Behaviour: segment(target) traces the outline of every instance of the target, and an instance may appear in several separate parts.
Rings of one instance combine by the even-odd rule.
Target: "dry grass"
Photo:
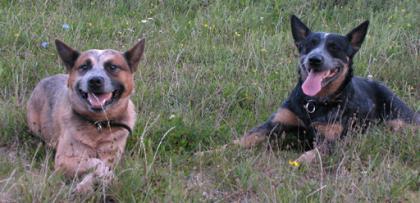
[[[266,119],[278,107],[296,82],[296,51],[290,34],[289,15],[296,14],[316,30],[344,33],[368,18],[371,23],[366,41],[355,59],[355,73],[361,76],[373,75],[375,79],[382,80],[415,110],[420,110],[419,90],[419,4],[414,1],[367,0],[353,1],[254,1],[250,0],[232,1],[177,0],[173,1],[30,1],[0,1],[0,202],[45,202],[82,201],[84,197],[71,196],[72,182],[53,172],[53,152],[49,151],[27,132],[24,107],[31,90],[40,79],[46,76],[64,72],[52,43],[56,37],[79,49],[99,48],[128,49],[141,35],[147,39],[145,57],[136,76],[136,92],[133,98],[139,115],[137,125],[127,146],[125,160],[117,170],[117,181],[107,190],[99,190],[86,200],[92,202],[101,201],[105,195],[121,202],[182,202],[187,201],[230,202],[234,201],[249,202],[419,202],[420,135],[409,130],[396,134],[381,126],[373,127],[364,135],[356,134],[338,144],[333,155],[312,166],[294,169],[287,164],[288,160],[296,158],[300,152],[276,149],[270,150],[265,146],[250,150],[232,148],[202,156],[193,156],[197,152],[217,148],[241,136],[247,130]],[[39,45],[43,42],[50,43],[45,49]],[[62,29],[65,22],[70,26],[69,30]]]

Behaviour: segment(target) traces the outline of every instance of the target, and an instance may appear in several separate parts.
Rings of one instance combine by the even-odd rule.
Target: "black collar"
[[[75,111],[73,111],[75,115],[81,119],[95,126],[98,131],[101,131],[105,126],[105,128],[120,127],[125,129],[129,132],[129,136],[133,135],[132,134],[132,129],[127,125],[123,123],[116,122],[113,120],[109,120],[97,121],[89,119]]]

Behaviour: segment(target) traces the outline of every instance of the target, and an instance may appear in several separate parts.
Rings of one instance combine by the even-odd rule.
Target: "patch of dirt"
[[[187,190],[190,191],[195,191],[202,192],[203,201],[214,201],[218,200],[223,199],[224,196],[226,196],[225,192],[215,189],[215,186],[213,182],[210,178],[210,177],[205,174],[202,172],[192,172],[189,176],[187,182]]]
[[[215,181],[211,180],[211,178],[207,175],[202,172],[193,172],[189,177],[187,183],[187,187],[188,191],[196,191],[201,193],[202,197],[202,201],[208,202],[207,201],[238,202],[246,202],[253,199],[256,195],[254,191],[239,190],[230,192],[222,191],[216,188]]]
[[[12,202],[16,202],[11,196],[10,194],[6,193],[0,192],[0,203],[1,203],[5,202],[3,203],[9,202],[7,203]]]

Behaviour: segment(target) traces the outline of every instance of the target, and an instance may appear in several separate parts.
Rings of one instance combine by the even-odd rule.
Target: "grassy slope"
[[[138,109],[138,124],[128,143],[126,161],[117,169],[118,180],[108,193],[120,201],[180,201],[184,199],[230,201],[245,199],[253,201],[354,201],[415,200],[419,198],[420,135],[410,131],[395,134],[382,127],[371,128],[366,135],[356,135],[340,143],[333,156],[325,158],[322,164],[294,170],[286,162],[298,156],[299,152],[278,150],[266,151],[263,147],[252,150],[232,149],[202,157],[193,156],[193,152],[213,148],[229,142],[265,119],[281,104],[296,81],[296,50],[292,42],[289,25],[289,14],[296,14],[315,30],[345,33],[366,19],[371,21],[368,37],[355,59],[356,75],[366,76],[370,72],[375,78],[383,81],[416,110],[420,110],[419,75],[420,24],[418,11],[420,7],[415,1],[406,0],[396,3],[390,0],[338,1],[334,4],[326,0],[311,1],[209,1],[127,1],[120,3],[109,1],[71,1],[53,2],[11,1],[1,0],[0,7],[0,151],[0,198],[26,202],[61,201],[70,197],[71,185],[52,171],[52,154],[27,134],[24,107],[31,90],[40,79],[46,76],[64,72],[53,45],[53,39],[58,38],[81,50],[96,48],[128,49],[141,35],[147,38],[145,57],[136,75],[137,88],[133,99]],[[67,22],[71,28],[66,32],[61,26]],[[50,42],[47,48],[39,46],[42,41]],[[90,200],[98,200],[100,192]]]

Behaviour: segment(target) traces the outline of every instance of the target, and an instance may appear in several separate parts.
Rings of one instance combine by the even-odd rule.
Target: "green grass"
[[[250,150],[232,148],[224,151],[199,157],[192,155],[196,152],[215,148],[243,135],[245,131],[262,122],[278,108],[296,82],[297,53],[290,32],[289,15],[296,14],[314,30],[346,33],[367,18],[371,23],[367,37],[354,62],[355,74],[366,77],[370,72],[375,79],[383,81],[415,110],[420,110],[419,36],[420,30],[420,5],[415,1],[368,0],[264,1],[241,0],[105,1],[14,1],[0,0],[0,199],[4,201],[27,202],[61,202],[71,197],[72,183],[53,171],[53,153],[38,145],[39,141],[29,135],[25,120],[25,104],[31,91],[39,80],[46,76],[65,72],[52,43],[57,38],[80,50],[92,48],[126,50],[141,37],[147,38],[145,56],[136,75],[136,92],[132,98],[137,108],[138,122],[128,143],[124,162],[117,169],[117,181],[106,192],[98,191],[88,202],[99,201],[104,193],[121,202],[152,202],[217,201],[228,202],[241,200],[255,202],[350,202],[419,201],[420,134],[410,131],[394,133],[382,126],[373,127],[364,135],[355,134],[339,143],[332,156],[326,157],[318,164],[296,170],[287,165],[287,160],[296,158],[300,151],[266,150],[265,146]],[[61,27],[65,22],[71,26],[67,31]],[[40,43],[46,41],[50,45],[42,49]]]

